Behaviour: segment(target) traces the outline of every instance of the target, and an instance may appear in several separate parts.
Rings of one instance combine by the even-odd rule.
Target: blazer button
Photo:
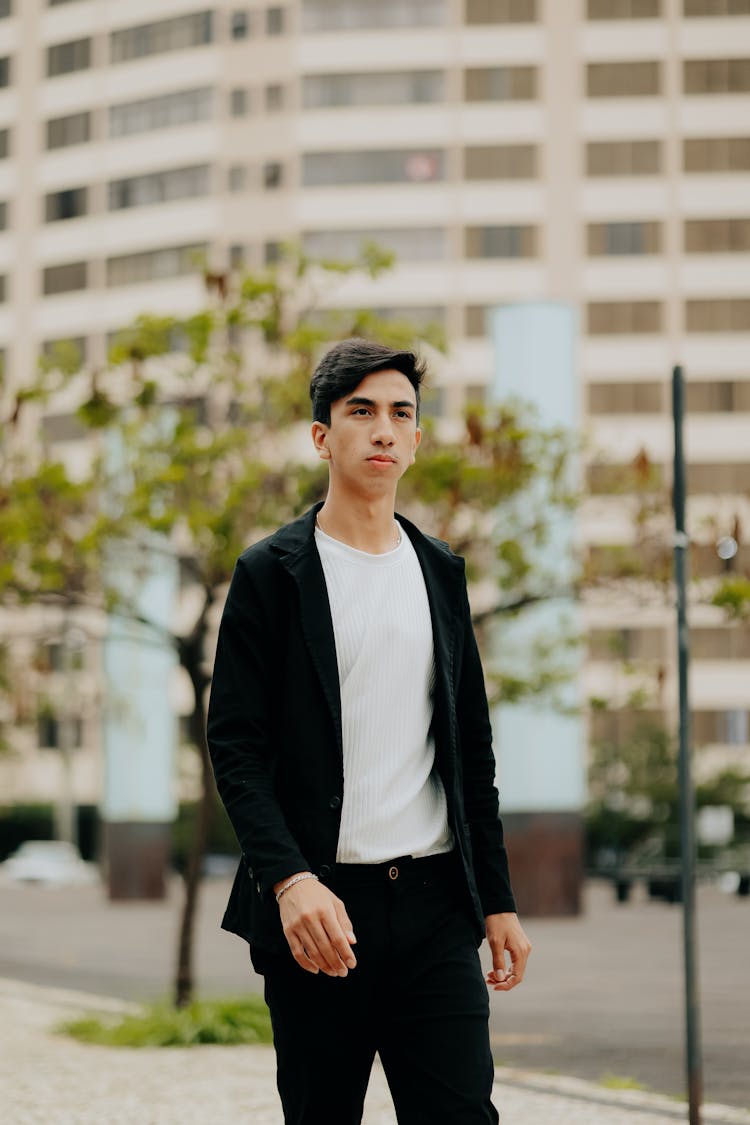
[[[330,798],[329,803],[329,807],[333,810],[337,810],[341,805],[341,800],[339,796],[335,795]]]
[[[328,877],[331,873],[331,868],[328,864],[323,864],[320,868],[318,873],[320,878],[324,878]]]

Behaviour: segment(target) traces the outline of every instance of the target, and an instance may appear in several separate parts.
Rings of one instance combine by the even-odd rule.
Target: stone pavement
[[[142,1049],[107,1048],[83,1045],[53,1033],[57,1022],[85,1012],[119,1011],[131,1007],[121,1001],[0,978],[0,1118],[5,1125],[240,1125],[283,1125],[275,1088],[273,1050],[267,1047],[213,1047]],[[582,1080],[497,1068],[494,1099],[504,1125],[662,1125],[688,1119],[685,1106],[667,1098],[631,1091],[613,1091]],[[395,1118],[382,1071],[376,1067],[368,1094],[363,1125],[395,1125]],[[729,1107],[705,1106],[704,1125],[750,1125],[750,1113]]]

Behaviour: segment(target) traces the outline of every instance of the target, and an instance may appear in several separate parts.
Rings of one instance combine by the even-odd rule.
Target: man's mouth
[[[367,460],[372,461],[379,463],[395,463],[396,459],[390,456],[382,454],[372,456]]]

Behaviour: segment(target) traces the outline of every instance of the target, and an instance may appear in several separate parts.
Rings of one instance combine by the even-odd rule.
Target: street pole
[[[674,551],[674,571],[676,591],[679,709],[679,783],[685,991],[686,1039],[686,1062],[689,1112],[689,1125],[701,1125],[702,1070],[697,969],[695,890],[696,853],[694,823],[694,795],[691,772],[688,679],[689,645],[686,606],[686,581],[688,538],[685,527],[686,474],[683,442],[684,382],[682,366],[675,366],[672,378],[672,399],[674,430],[674,468],[673,501],[675,524]]]

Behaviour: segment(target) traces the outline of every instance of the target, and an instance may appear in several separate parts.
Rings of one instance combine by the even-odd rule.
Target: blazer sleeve
[[[275,631],[243,557],[239,559],[235,568],[220,625],[208,713],[207,740],[217,788],[237,836],[245,863],[263,896],[269,893],[273,885],[292,873],[310,869],[288,827],[276,795],[274,781],[277,758],[273,723],[274,663],[270,657]]]
[[[457,718],[460,741],[463,776],[464,805],[471,839],[476,882],[484,915],[505,912],[516,912],[516,905],[511,887],[508,862],[499,810],[498,792],[495,786],[495,761],[492,746],[492,733],[483,672],[472,623],[467,591],[464,583],[462,595],[463,607],[463,658],[457,692]]]

